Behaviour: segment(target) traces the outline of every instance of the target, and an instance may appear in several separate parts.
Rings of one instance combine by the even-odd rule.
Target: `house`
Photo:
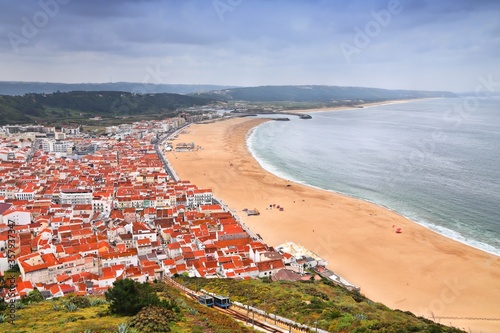
[[[74,216],[86,214],[92,215],[93,213],[93,206],[90,204],[78,204],[73,206],[73,214]]]
[[[28,280],[34,283],[49,283],[53,282],[57,275],[64,273],[69,274],[73,274],[84,271],[95,273],[98,273],[98,263],[96,259],[91,257],[83,257],[79,254],[75,254],[60,258],[56,258],[53,253],[41,254],[36,252],[17,257],[17,262],[19,266],[23,280]]]
[[[146,238],[142,239],[137,239],[136,241],[136,245],[138,256],[145,255],[152,253],[152,246],[151,242],[149,238]]]
[[[142,239],[149,238],[150,241],[153,242],[157,241],[157,234],[149,227],[146,224],[142,223],[133,223],[132,228],[132,237],[134,242],[137,242],[138,239]]]
[[[167,253],[169,257],[170,258],[174,258],[182,254],[181,245],[179,242],[176,242],[168,244],[167,249]]]
[[[285,264],[284,266],[282,259],[278,259],[276,260],[272,260],[260,262],[256,263],[259,270],[259,277],[261,278],[268,277],[270,278],[275,275],[278,271],[285,268]]]
[[[231,224],[227,224],[222,226],[223,230],[218,234],[218,239],[221,240],[226,240],[237,239],[248,238],[249,236],[243,229],[239,224],[233,223]]]
[[[18,283],[17,283],[16,287],[17,293],[21,298],[26,296],[32,291],[36,288],[35,287],[32,283],[31,281],[22,281]]]
[[[125,222],[130,223],[136,222],[138,220],[137,217],[136,209],[131,207],[129,208],[127,208],[123,209],[123,214]]]
[[[100,257],[102,267],[110,267],[118,265],[122,265],[125,267],[134,266],[138,266],[138,260],[137,251],[135,248],[131,248],[124,251],[116,252],[112,252],[101,254],[101,259]]]
[[[283,280],[288,281],[298,281],[302,279],[302,275],[299,274],[291,270],[286,269],[282,269],[272,276],[272,280],[275,281],[279,281]]]
[[[122,233],[124,234],[119,234],[117,238],[117,242],[123,242],[128,250],[128,248],[132,248],[134,247],[134,243],[132,234],[130,233]]]
[[[26,209],[26,208],[13,206],[3,213],[3,223],[8,224],[14,222],[15,225],[29,225],[31,222],[31,212]]]
[[[67,284],[55,284],[51,286],[49,290],[54,298],[57,297],[61,297],[75,292],[75,288],[74,287]]]
[[[9,210],[9,208],[13,205],[10,203],[5,203],[1,201],[0,202],[0,223],[4,223],[7,224],[6,222],[2,222],[4,221],[3,218],[4,213]]]
[[[97,280],[97,285],[100,287],[110,287],[116,281],[117,277],[117,270],[116,270],[112,267],[106,267],[102,269],[102,273]],[[121,270],[118,275],[121,275],[123,272],[123,270]]]
[[[200,205],[199,207],[199,211],[207,215],[207,216],[211,214],[212,213],[223,213],[224,211],[224,209],[220,206],[222,205],[215,204],[212,204],[208,205]]]

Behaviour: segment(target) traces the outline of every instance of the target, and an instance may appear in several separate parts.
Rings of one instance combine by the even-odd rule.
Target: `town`
[[[216,199],[210,189],[200,188],[186,180],[179,180],[164,157],[164,152],[173,148],[165,141],[193,121],[186,116],[162,120],[146,121],[107,127],[100,135],[83,133],[78,125],[58,128],[42,126],[3,126],[0,130],[0,272],[3,276],[7,270],[19,269],[20,274],[9,291],[5,287],[2,296],[7,302],[20,299],[36,288],[46,298],[60,297],[72,293],[79,295],[102,294],[118,279],[129,278],[139,282],[151,282],[182,274],[193,277],[246,279],[261,278],[296,280],[312,278],[305,269],[316,267],[325,271],[326,262],[296,244],[289,243],[273,248],[248,229],[230,209]]]

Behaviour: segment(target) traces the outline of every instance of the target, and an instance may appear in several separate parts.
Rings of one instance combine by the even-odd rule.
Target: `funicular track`
[[[252,310],[242,305],[234,305],[234,308],[226,308],[226,309],[215,306],[212,308],[231,317],[236,320],[252,326],[261,331],[273,333],[302,332],[326,332],[322,330],[318,330],[302,325],[302,327],[294,327],[290,324],[282,321],[275,318],[269,317],[270,322],[274,319],[275,325],[273,325],[265,319],[261,319],[262,315],[257,314]],[[192,290],[184,286],[169,278],[164,279],[170,285],[183,292],[186,296],[198,302],[198,294]],[[243,313],[245,310],[247,314]]]

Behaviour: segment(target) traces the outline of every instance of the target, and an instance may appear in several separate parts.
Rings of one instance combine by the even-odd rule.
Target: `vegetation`
[[[12,96],[0,95],[0,125],[20,123],[52,123],[58,121],[77,122],[83,124],[92,124],[89,119],[97,116],[108,119],[139,116],[159,116],[166,117],[175,116],[177,108],[206,105],[214,101],[210,99],[168,93],[150,94],[138,94],[125,92],[103,91],[90,92],[82,91],[74,91],[65,93],[58,92],[49,94],[36,94],[32,93],[21,96]]]
[[[397,90],[392,90],[375,88],[355,87],[323,86],[267,86],[236,88],[222,90],[205,93],[195,93],[194,96],[200,96],[208,98],[220,99],[229,101],[234,100],[256,102],[278,102],[282,101],[301,102],[330,102],[335,101],[339,102],[363,100],[364,102],[403,99],[434,97],[457,97],[453,93],[442,91],[435,92],[431,91]]]
[[[379,333],[404,332],[452,333],[464,332],[457,329],[441,325],[407,312],[391,310],[382,304],[371,301],[358,292],[351,292],[333,285],[329,281],[277,282],[258,280],[241,281],[225,279],[201,279],[178,276],[177,281],[192,289],[204,289],[218,294],[229,295],[233,301],[238,301],[310,326],[319,328],[332,332]],[[83,332],[106,333],[124,332],[128,333],[151,332],[171,332],[175,333],[188,332],[196,333],[209,332],[255,332],[251,328],[235,321],[226,315],[186,297],[177,290],[163,283],[152,283],[147,289],[148,299],[157,304],[147,304],[133,316],[127,316],[116,314],[111,311],[112,305],[104,297],[70,296],[48,301],[34,302],[27,302],[22,309],[16,310],[17,319],[15,326],[11,325],[7,316],[0,316],[0,332],[42,332],[49,333],[60,332],[79,333]],[[141,288],[127,283],[130,289]]]
[[[106,299],[110,304],[109,310],[113,314],[128,316],[135,315],[145,307],[150,305],[163,307],[163,308],[171,310],[177,310],[178,308],[175,303],[167,300],[161,300],[149,283],[140,283],[130,279],[121,279],[123,280],[118,280],[113,283],[113,288],[108,290],[105,294]]]
[[[308,281],[296,282],[281,281],[275,282],[256,280],[237,281],[230,279],[199,279],[180,276],[176,280],[192,289],[204,289],[218,294],[229,295],[233,301],[236,301],[256,307],[269,313],[273,313],[313,327],[317,324],[319,328],[332,332],[382,332],[386,333],[397,332],[437,332],[448,333],[463,332],[458,329],[440,325],[421,317],[417,317],[411,313],[397,310],[391,310],[382,304],[373,302],[357,292],[352,292],[337,286],[326,280],[319,282]]]
[[[130,327],[136,328],[138,331],[146,333],[154,333],[169,332],[171,331],[170,327],[171,323],[176,320],[176,316],[174,312],[170,310],[155,306],[150,305],[142,309],[134,318],[130,323]]]
[[[27,304],[36,303],[43,301],[44,299],[41,293],[36,289],[32,290],[34,291],[28,292],[30,293],[26,296],[21,298],[21,303]]]
[[[64,332],[71,333],[114,333],[118,332],[127,333],[154,332],[191,333],[214,332],[240,332],[245,333],[256,332],[214,309],[205,306],[180,294],[178,290],[162,283],[156,283],[149,285],[159,300],[159,306],[147,305],[134,316],[124,316],[111,313],[109,304],[104,297],[96,296],[76,296],[72,295],[52,300],[45,300],[38,303],[27,303],[25,307],[16,311],[17,318],[13,327],[10,322],[7,311],[0,313],[0,332],[21,333],[41,332],[48,333]],[[78,307],[69,312],[67,308],[76,306]],[[166,308],[166,304],[170,305],[171,309]]]
[[[75,85],[70,88],[82,90],[66,92],[54,91],[57,84],[30,83],[26,86],[21,83],[0,82],[0,91],[8,92],[11,87],[20,85],[32,92],[22,95],[0,95],[0,125],[23,123],[38,123],[58,126],[69,123],[77,123],[81,125],[94,126],[96,122],[89,119],[97,116],[103,118],[98,125],[111,125],[143,119],[156,119],[175,116],[179,108],[207,105],[216,101],[227,102],[229,107],[235,101],[251,103],[255,109],[248,112],[259,112],[264,108],[276,106],[287,109],[315,107],[354,106],[364,102],[433,97],[457,97],[453,93],[442,91],[437,92],[405,90],[392,90],[373,88],[326,86],[268,86],[212,90],[220,87],[215,86],[177,87],[175,91],[191,92],[190,96],[168,93],[157,93],[161,91],[172,91],[157,85],[137,85],[133,87],[129,84]],[[100,87],[111,91],[89,91]],[[119,87],[123,87],[123,91],[114,91]],[[33,91],[48,92],[44,93],[32,93]],[[68,85],[63,89],[70,89]]]
[[[23,301],[26,303],[19,302],[16,304],[26,304],[21,308],[16,310],[16,318],[14,326],[11,324],[8,309],[2,313],[6,315],[4,323],[0,323],[0,332],[19,333],[23,332],[28,333],[34,332],[54,333],[59,332],[80,333],[85,331],[97,333],[116,333],[118,325],[125,320],[124,317],[114,316],[107,313],[107,303],[103,297],[68,296],[61,298],[36,302]],[[89,307],[78,307],[76,304],[84,305],[89,304]],[[68,312],[68,306],[72,309],[76,306],[74,310]]]

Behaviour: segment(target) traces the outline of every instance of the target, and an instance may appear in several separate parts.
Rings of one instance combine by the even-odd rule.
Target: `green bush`
[[[123,280],[114,281],[112,290],[111,287],[105,294],[106,299],[110,304],[109,309],[111,313],[122,315],[135,315],[143,308],[149,305],[156,305],[160,303],[160,300],[152,288],[147,284],[143,284],[130,279],[123,279]]]
[[[108,304],[108,303],[105,299],[98,297],[93,297],[89,299],[90,301],[90,306],[96,306],[104,304]]]
[[[34,291],[29,292],[29,294],[28,295],[21,298],[21,302],[26,305],[39,302],[44,300],[44,299],[40,292],[36,289],[32,290]]]
[[[78,308],[78,306],[72,302],[69,302],[64,305],[65,309],[69,312],[73,312],[77,310]]]
[[[140,311],[130,323],[130,327],[134,327],[141,332],[148,333],[153,333],[170,332],[170,324],[175,321],[176,317],[175,313],[170,310],[163,308],[155,306],[147,306]]]
[[[86,296],[72,296],[74,295],[70,296],[68,300],[73,303],[79,308],[86,308],[91,306],[91,304],[90,299]]]

